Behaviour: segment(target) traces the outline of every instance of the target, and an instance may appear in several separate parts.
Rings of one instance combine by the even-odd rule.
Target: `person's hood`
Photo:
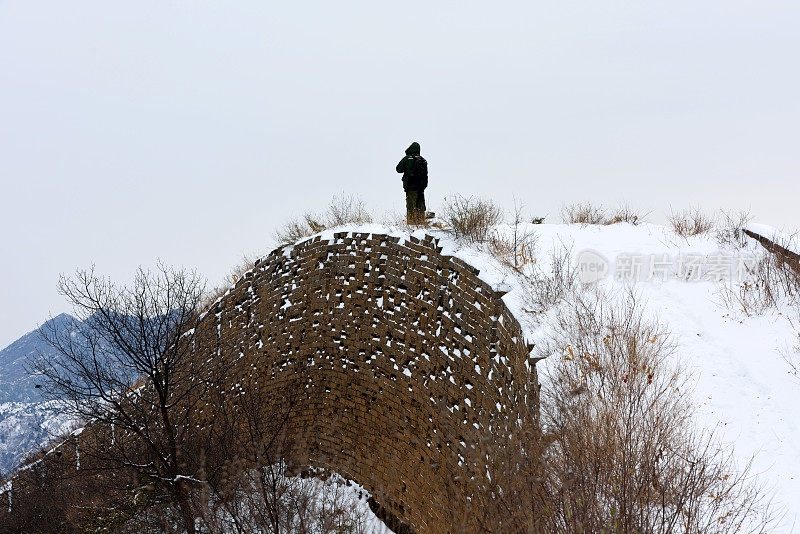
[[[420,155],[420,147],[419,143],[415,142],[413,142],[405,151],[406,155]]]

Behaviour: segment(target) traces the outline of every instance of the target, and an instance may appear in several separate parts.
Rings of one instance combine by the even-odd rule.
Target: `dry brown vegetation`
[[[795,376],[800,376],[800,265],[796,260],[785,255],[778,249],[765,251],[754,263],[747,265],[742,278],[734,277],[721,283],[718,290],[720,304],[730,310],[749,316],[759,315],[769,310],[782,310],[795,332],[795,346],[781,348],[783,356]],[[743,215],[732,217],[732,222],[727,225],[728,229],[720,239],[721,243],[737,246],[743,246],[747,239],[741,230],[749,219]],[[775,244],[786,250],[796,249],[797,235],[785,237]]]
[[[684,374],[672,362],[674,347],[664,326],[646,316],[634,293],[617,302],[597,293],[588,292],[570,300],[558,318],[556,332],[540,354],[551,358],[542,395],[542,423],[548,445],[544,455],[550,499],[554,500],[551,532],[712,532],[765,531],[770,521],[769,508],[759,488],[749,479],[747,466],[734,466],[725,452],[716,447],[713,437],[698,435],[693,428]]]
[[[735,248],[741,248],[745,247],[749,239],[745,234],[743,230],[752,219],[750,212],[746,210],[731,211],[725,210],[720,210],[720,222],[716,230],[715,235],[717,241],[720,246],[727,246]]]
[[[483,243],[487,241],[491,229],[502,221],[503,217],[502,211],[498,205],[491,201],[477,198],[454,195],[443,205],[441,219],[445,225],[445,229],[453,235],[455,239],[470,243]]]
[[[588,202],[581,202],[564,205],[561,210],[561,216],[564,223],[589,225],[587,224],[605,224],[606,220],[605,210],[601,207]]]
[[[526,290],[523,296],[527,313],[539,314],[551,309],[570,295],[579,290],[578,275],[576,268],[572,263],[571,248],[563,244],[554,247],[546,267],[539,260],[531,268],[520,273]]]
[[[535,315],[557,308],[554,332],[537,347],[538,358],[548,358],[540,404],[521,420],[529,422],[516,429],[517,440],[510,445],[491,441],[475,444],[471,460],[477,466],[491,466],[491,483],[479,484],[481,468],[475,468],[471,513],[458,524],[462,532],[548,532],[587,533],[673,532],[694,533],[767,532],[776,521],[767,495],[750,471],[750,465],[736,465],[730,450],[719,445],[713,433],[699,432],[694,425],[688,379],[676,361],[674,345],[665,326],[647,315],[635,292],[616,298],[578,284],[568,247],[556,248],[546,270],[537,265],[515,270],[527,288],[526,311]],[[503,248],[500,260],[509,255]]]
[[[525,218],[523,213],[524,205],[515,201],[510,228],[509,232],[489,231],[487,242],[489,252],[507,266],[519,272],[527,266],[532,266],[535,262],[537,235],[525,222]]]
[[[643,211],[637,210],[626,204],[624,204],[611,211],[608,215],[604,224],[609,225],[624,222],[635,226],[645,221],[649,213]]]
[[[729,309],[740,312],[748,316],[761,314],[768,309],[777,307],[783,303],[788,304],[791,309],[800,309],[800,267],[797,262],[778,253],[769,252],[765,251],[754,263],[749,264],[745,263],[744,279],[734,277],[722,283],[718,292],[722,305]],[[776,243],[791,249],[791,243]]]
[[[280,244],[290,244],[329,228],[350,224],[362,224],[372,222],[373,219],[364,202],[357,196],[340,195],[333,198],[327,208],[322,213],[307,212],[300,218],[290,220],[275,232],[276,241]]]
[[[470,447],[471,455],[462,460],[475,468],[467,483],[468,507],[462,518],[454,523],[455,532],[516,533],[544,532],[583,533],[700,533],[768,532],[775,521],[766,495],[750,473],[748,465],[738,466],[710,434],[699,434],[693,425],[691,406],[685,375],[673,362],[674,347],[664,326],[647,316],[633,293],[618,301],[596,292],[586,291],[563,299],[553,335],[539,349],[539,356],[550,358],[541,395],[540,414],[534,405],[516,424],[513,441],[500,443],[491,437]]]
[[[248,255],[243,255],[239,263],[231,269],[220,285],[206,292],[203,297],[200,304],[200,311],[203,312],[207,311],[213,303],[221,297],[243,277],[246,273],[254,268],[256,259]]]
[[[737,311],[749,316],[758,315],[769,309],[777,306],[786,299],[792,304],[796,301],[800,287],[797,271],[789,267],[775,255],[766,254],[747,267],[744,279],[733,278],[722,283],[718,292],[722,305],[728,309]]]
[[[714,219],[706,214],[698,207],[694,207],[678,212],[673,212],[669,215],[668,220],[676,234],[684,238],[705,233],[711,230],[714,226]]]
[[[568,224],[597,225],[610,225],[620,223],[628,223],[633,225],[637,225],[645,221],[648,213],[633,208],[626,204],[622,204],[609,212],[601,206],[588,202],[579,202],[564,205],[561,209],[561,217],[563,222]]]

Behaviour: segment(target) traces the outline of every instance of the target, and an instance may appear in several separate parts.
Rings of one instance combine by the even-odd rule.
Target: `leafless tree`
[[[198,308],[203,294],[204,284],[195,272],[169,268],[160,263],[154,271],[139,268],[131,286],[121,286],[95,274],[94,269],[77,271],[74,277],[60,277],[58,290],[73,306],[76,318],[66,329],[50,322],[43,334],[44,339],[54,350],[54,355],[40,355],[34,369],[48,379],[44,385],[47,394],[66,402],[72,414],[87,427],[86,439],[75,438],[75,456],[83,460],[84,469],[120,470],[135,473],[143,486],[161,491],[178,508],[186,532],[195,533],[195,515],[191,503],[192,484],[199,482],[196,455],[190,453],[204,397],[210,386],[209,376],[218,376],[216,359],[195,356],[195,329],[199,324]]]

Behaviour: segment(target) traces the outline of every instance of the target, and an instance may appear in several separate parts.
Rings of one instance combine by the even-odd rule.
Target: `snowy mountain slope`
[[[52,349],[41,337],[42,329],[51,327],[60,328],[68,327],[74,318],[67,314],[60,314],[40,327],[26,334],[0,351],[0,402],[37,402],[43,400],[40,389],[35,388],[36,383],[36,377],[30,375],[26,369],[37,355],[49,353]]]
[[[69,430],[71,423],[70,418],[65,415],[55,401],[43,402],[20,403],[18,402],[0,403],[0,471],[10,471],[31,452],[42,446],[56,436],[60,435]]]
[[[40,354],[46,354],[52,350],[41,338],[41,329],[53,326],[60,328],[68,327],[74,319],[66,314],[62,314],[47,322],[41,327],[26,334],[0,352],[0,472],[11,471],[27,454],[56,436],[68,426],[68,420],[63,414],[57,403],[44,400],[40,389],[36,388],[37,378],[27,371],[35,357]]]

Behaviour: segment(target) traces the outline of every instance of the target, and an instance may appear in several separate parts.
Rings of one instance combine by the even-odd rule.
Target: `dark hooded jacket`
[[[418,142],[414,142],[405,150],[406,156],[397,164],[396,171],[403,174],[402,182],[405,191],[423,191],[427,186],[427,163],[424,158],[420,155],[420,146]],[[423,176],[416,176],[415,169],[419,169],[419,160],[424,163],[425,172]]]

